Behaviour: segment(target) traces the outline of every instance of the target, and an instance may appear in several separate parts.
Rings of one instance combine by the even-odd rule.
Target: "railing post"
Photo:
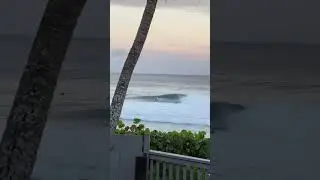
[[[150,136],[143,136],[143,151],[146,158],[146,163],[145,168],[146,166],[145,180],[148,180],[149,179],[148,175],[149,175],[150,160],[149,156],[150,148]]]
[[[148,154],[150,149],[150,136],[143,136],[143,153]]]
[[[139,156],[141,157],[136,157],[135,170],[135,180],[148,180],[146,179],[147,177],[147,160],[148,160],[146,156]]]

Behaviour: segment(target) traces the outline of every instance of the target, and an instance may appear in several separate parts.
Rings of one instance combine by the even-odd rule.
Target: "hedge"
[[[187,130],[167,132],[165,132],[154,130],[152,131],[148,128],[147,128],[142,124],[140,119],[136,118],[131,126],[126,126],[123,121],[119,121],[115,133],[118,134],[141,135],[150,135],[150,149],[155,150],[172,153],[201,158],[209,159],[209,143],[210,139],[205,137],[206,133],[207,132],[201,131],[195,133]]]

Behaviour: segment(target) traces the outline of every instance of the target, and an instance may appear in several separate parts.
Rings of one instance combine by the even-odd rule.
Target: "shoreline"
[[[210,125],[197,125],[179,124],[167,123],[159,122],[145,121],[141,120],[141,123],[145,125],[145,127],[151,129],[149,130],[154,130],[167,132],[174,131],[189,130],[193,132],[205,131],[206,133],[206,137],[210,138]],[[124,125],[129,125],[133,124],[133,120],[121,120],[126,124]]]

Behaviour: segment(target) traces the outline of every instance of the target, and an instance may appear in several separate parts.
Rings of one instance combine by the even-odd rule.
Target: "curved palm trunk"
[[[0,146],[0,180],[29,180],[31,177],[41,139],[46,122],[48,113],[59,74],[68,46],[78,19],[87,0],[49,0],[38,30],[37,35],[35,39],[16,94],[13,105],[8,118],[6,126]]]
[[[152,20],[155,10],[156,10],[157,0],[147,0],[147,1],[141,22],[139,28],[132,46],[130,50],[122,70],[111,104],[111,115],[110,124],[111,130],[115,129],[117,125],[117,121],[119,120],[121,113],[126,94],[133,71],[141,53],[144,44],[147,37],[148,33]]]

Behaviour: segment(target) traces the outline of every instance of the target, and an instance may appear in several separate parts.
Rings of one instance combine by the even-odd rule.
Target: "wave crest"
[[[145,96],[138,96],[125,98],[127,99],[140,101],[147,102],[151,102],[168,103],[181,103],[183,98],[184,98],[188,95],[184,94],[163,94],[163,95]]]

